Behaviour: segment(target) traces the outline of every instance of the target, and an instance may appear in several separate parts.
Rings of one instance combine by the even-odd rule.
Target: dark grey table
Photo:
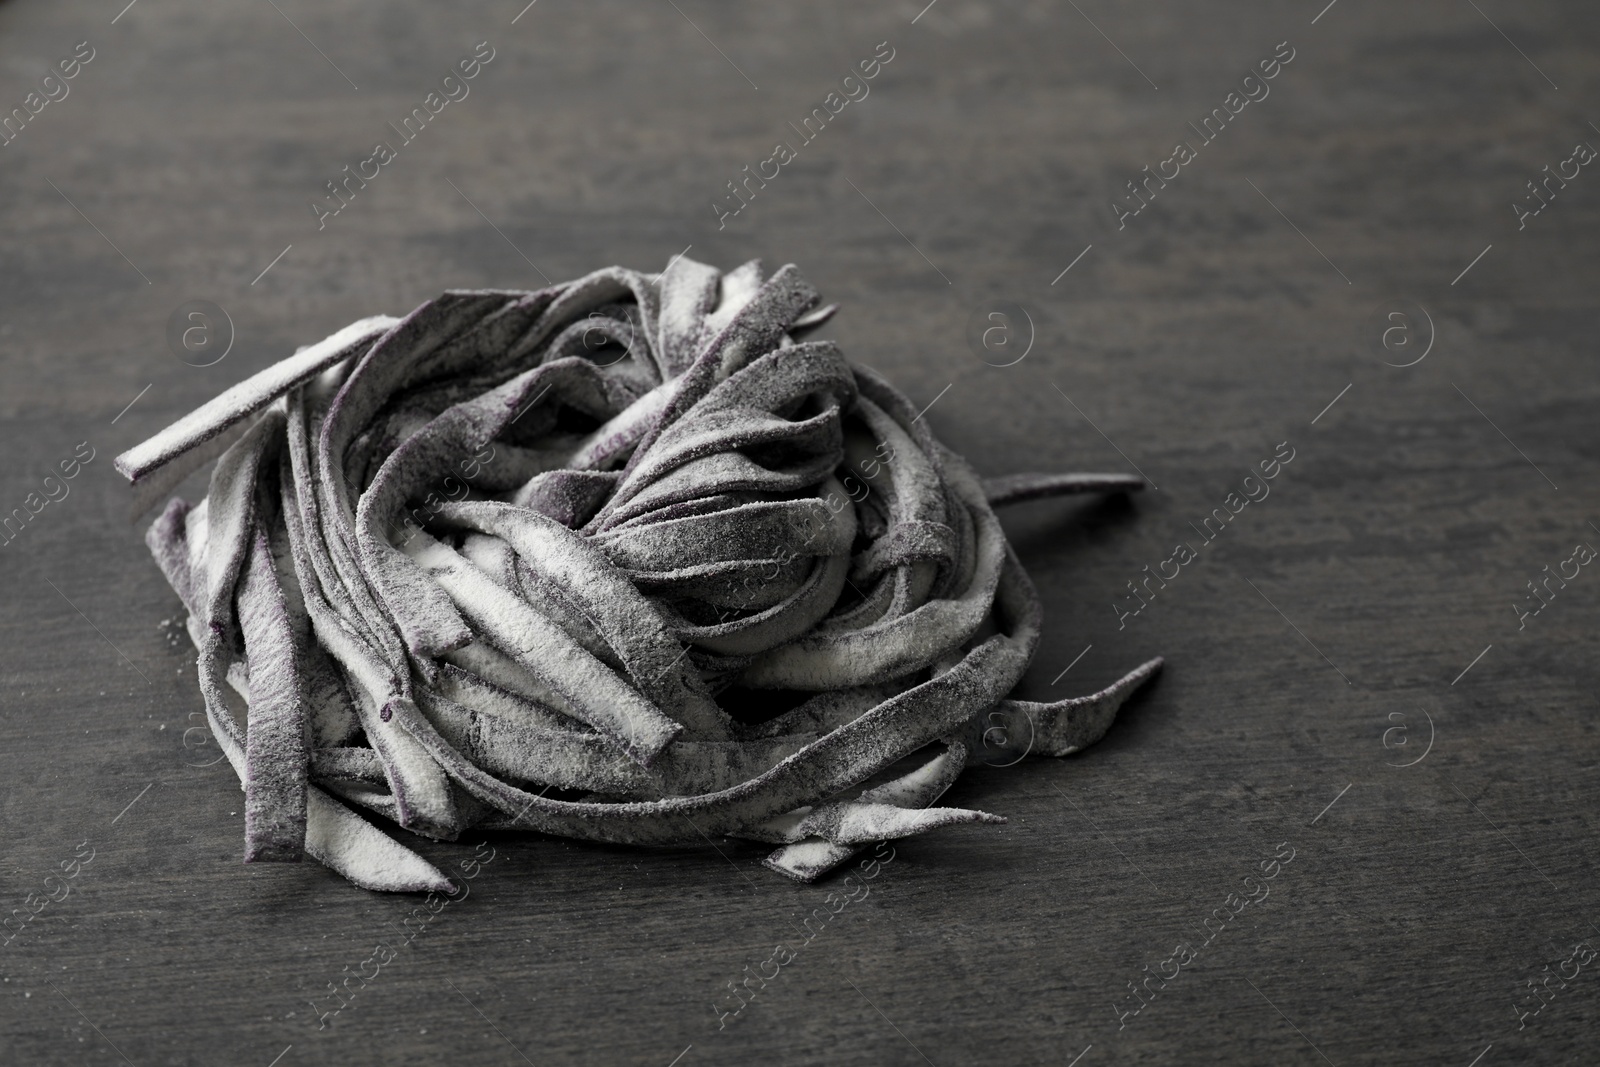
[[[1574,547],[1598,543],[1595,342],[1600,177],[1573,146],[1600,143],[1600,14],[1577,2],[1081,3],[533,4],[11,3],[0,6],[0,107],[11,109],[0,211],[0,514],[22,507],[78,445],[91,459],[0,553],[0,911],[31,910],[63,863],[94,856],[0,953],[0,1062],[22,1064],[748,1064],[1593,1064],[1600,989],[1595,877],[1599,575]],[[682,251],[711,263],[794,261],[843,311],[828,333],[923,404],[936,431],[980,469],[1140,469],[1158,488],[1130,501],[1036,503],[1007,512],[1006,525],[1048,604],[1043,647],[1021,693],[1037,700],[1093,690],[1155,653],[1170,665],[1099,746],[1077,756],[973,771],[949,797],[1011,818],[900,843],[881,875],[721,1030],[715,1007],[829,892],[773,877],[749,843],[645,851],[501,836],[469,899],[444,909],[321,1031],[309,1000],[369,958],[419,902],[358,891],[316,865],[241,866],[241,793],[196,726],[202,706],[177,602],[146,553],[111,458],[229,385],[359,316],[403,312],[450,286],[531,288],[613,262],[655,270]],[[221,362],[189,367],[168,350],[168,316],[191,299],[221,306]],[[393,129],[482,41],[493,59],[408,143]],[[1209,542],[1200,523],[1280,448],[1294,459]],[[794,129],[874,53],[893,57],[808,143]],[[309,207],[381,140],[396,155],[333,216]],[[736,216],[726,183],[759,168],[782,140],[795,154]],[[1136,615],[1127,584],[1163,567],[1181,541],[1197,551]],[[443,864],[473,854],[470,842],[418,847]],[[40,83],[82,41],[72,79]],[[1564,570],[1536,603],[1527,583]]]

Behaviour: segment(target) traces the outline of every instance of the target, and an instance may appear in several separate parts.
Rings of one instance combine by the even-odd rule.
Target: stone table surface
[[[0,951],[0,1062],[22,1064],[1081,1064],[1590,1064],[1600,1004],[1596,880],[1600,574],[1578,563],[1599,540],[1596,343],[1600,175],[1586,165],[1600,139],[1600,10],[1546,0],[1159,2],[620,3],[43,3],[0,4],[0,109],[17,109],[0,150],[0,515],[26,504],[63,459],[93,457],[0,553],[0,892],[15,935]],[[1045,700],[1094,690],[1157,653],[1169,665],[1098,746],[1071,757],[973,769],[948,797],[1010,818],[900,842],[864,898],[837,912],[736,1017],[727,992],[830,893],[773,876],[749,842],[646,850],[500,835],[468,898],[441,911],[321,1029],[311,1000],[362,966],[421,902],[358,891],[316,864],[242,866],[242,794],[208,738],[178,601],[146,553],[111,458],[235,382],[365,314],[402,313],[449,287],[533,288],[614,262],[655,271],[680,252],[717,265],[794,262],[842,311],[827,333],[922,404],[935,431],[986,475],[1026,469],[1140,470],[1155,488],[1128,500],[1039,502],[1009,509],[1004,522],[1046,602],[1045,636],[1021,695]],[[483,41],[481,73],[409,143],[392,129]],[[168,319],[194,299],[224,309],[204,338],[224,359],[176,358]],[[382,141],[395,156],[334,215],[309,207]],[[793,155],[746,203],[727,184],[759,171],[781,141]],[[1252,468],[1292,455],[1254,503],[1238,497]],[[471,857],[477,839],[418,847],[441,865]],[[1128,585],[1178,568],[1143,601]],[[808,141],[797,130],[816,107],[830,120]],[[1232,519],[1205,541],[1201,521],[1221,507]],[[871,82],[842,80],[878,54]]]

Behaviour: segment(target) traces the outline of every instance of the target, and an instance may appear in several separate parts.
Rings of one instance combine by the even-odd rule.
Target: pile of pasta
[[[1027,752],[1061,756],[1099,739],[1128,695],[1161,667],[1155,659],[1096,695],[1046,704],[1007,700],[1038,645],[1041,605],[992,511],[995,505],[1061,493],[1135,491],[1143,481],[1122,475],[1020,475],[984,480],[937,441],[904,394],[812,333],[834,312],[791,264],[766,277],[757,261],[727,273],[681,257],[656,274],[611,267],[540,291],[449,291],[406,316],[365,318],[237,385],[115,461],[147,502],[215,458],[205,499],[169,501],[146,535],[155,559],[186,606],[210,728],[244,787],[246,862],[315,859],[369,890],[454,892],[435,866],[379,828],[372,815],[430,839],[453,840],[469,828],[517,830],[638,845],[710,841],[720,834],[778,845],[766,865],[801,881],[817,878],[869,843],[998,816],[936,803],[966,765],[999,738],[1027,738]]]

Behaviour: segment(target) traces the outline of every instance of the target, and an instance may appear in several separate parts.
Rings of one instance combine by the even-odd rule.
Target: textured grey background
[[[1541,1004],[1529,990],[1596,929],[1596,572],[1588,567],[1520,632],[1512,604],[1595,530],[1597,175],[1588,167],[1520,232],[1510,204],[1580,141],[1600,142],[1600,16],[1590,4],[1498,0],[1066,3],[719,4],[715,2],[376,4],[11,1],[0,6],[0,107],[18,107],[46,67],[88,39],[96,57],[0,154],[0,513],[9,512],[82,440],[97,456],[0,556],[0,912],[11,912],[85,839],[96,857],[0,954],[0,1061],[23,1064],[1034,1064],[1473,1064],[1592,1062],[1600,975],[1587,968]],[[223,388],[361,315],[404,312],[449,286],[533,287],[615,262],[655,270],[688,245],[700,260],[795,262],[843,311],[828,333],[930,408],[926,419],[982,471],[1140,468],[1161,488],[1128,503],[1028,504],[1005,520],[1048,605],[1043,645],[1023,692],[1038,699],[1091,691],[1153,653],[1170,666],[1097,748],[1075,757],[970,773],[950,797],[1012,818],[917,839],[723,1031],[710,1005],[827,893],[770,876],[751,844],[641,851],[535,838],[497,840],[498,858],[322,1032],[305,1000],[366,958],[418,902],[357,891],[316,865],[241,867],[241,793],[199,735],[192,649],[160,626],[180,611],[132,526],[111,458]],[[496,59],[321,233],[306,204],[483,39]],[[1296,58],[1124,231],[1110,224],[1109,201],[1287,39]],[[796,161],[720,232],[710,203],[886,39],[896,58]],[[1124,630],[1111,604],[1283,440],[1294,462]],[[1128,990],[1287,840],[1294,863],[1136,1017]],[[167,315],[191,298],[223,305],[237,338],[220,364],[190,368],[166,349]],[[1035,344],[1015,367],[987,367],[964,336],[997,300],[1027,308]],[[444,864],[471,854],[470,843],[422,848]]]

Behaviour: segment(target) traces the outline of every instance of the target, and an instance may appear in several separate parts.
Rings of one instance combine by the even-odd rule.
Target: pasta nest
[[[1161,667],[1154,659],[1099,694],[1047,704],[1007,700],[1038,646],[1041,605],[992,508],[1053,493],[1139,490],[1142,479],[1119,475],[1021,475],[985,480],[937,440],[903,393],[825,340],[807,339],[833,312],[791,264],[765,278],[758,262],[724,273],[681,257],[654,275],[615,267],[538,291],[449,291],[406,316],[365,318],[239,384],[116,461],[147,501],[219,455],[204,500],[171,499],[146,536],[154,556],[186,607],[210,729],[243,784],[246,861],[317,860],[370,890],[454,892],[438,868],[355,812],[363,808],[427,838],[453,840],[471,826],[645,845],[739,837],[778,845],[766,865],[811,881],[871,842],[999,816],[935,804],[966,764],[1001,748],[1061,756],[1099,739],[1129,693]]]

